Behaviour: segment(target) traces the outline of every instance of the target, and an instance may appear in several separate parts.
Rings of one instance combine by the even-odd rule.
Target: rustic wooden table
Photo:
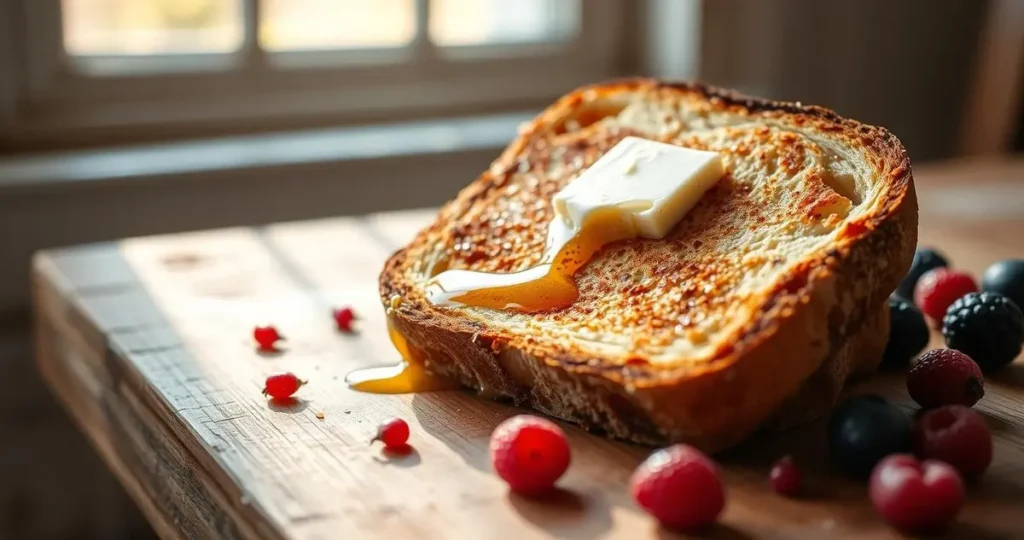
[[[575,462],[554,497],[538,501],[512,496],[489,470],[486,443],[493,426],[518,410],[457,391],[384,397],[347,390],[342,378],[352,368],[398,360],[387,338],[375,281],[385,257],[431,217],[423,211],[154,237],[48,251],[35,258],[34,277],[39,363],[45,379],[164,538],[587,538],[668,537],[633,505],[626,490],[628,476],[648,450],[604,439],[567,426]],[[711,533],[722,538],[894,537],[867,504],[864,484],[838,477],[823,458],[821,423],[780,437],[759,439],[721,457],[730,495],[721,525]],[[995,260],[1024,254],[1024,161],[919,167],[917,174],[921,205],[921,243],[941,246],[958,266],[978,273]],[[969,501],[951,538],[1024,538],[1024,362],[989,381],[989,394],[977,407],[987,416],[996,438],[995,462],[985,477],[970,489]],[[811,493],[799,501],[771,495],[765,483],[768,463],[784,451],[793,453],[810,468]],[[379,422],[395,415],[411,421],[415,452],[407,457],[391,458],[369,443]],[[297,406],[271,407],[260,393],[266,374],[288,370],[310,379]],[[290,338],[288,351],[275,357],[257,355],[248,339],[252,326],[271,320]],[[332,329],[331,306],[352,304],[363,318],[358,335],[339,334]],[[909,406],[900,376],[880,376],[855,388],[878,390]]]

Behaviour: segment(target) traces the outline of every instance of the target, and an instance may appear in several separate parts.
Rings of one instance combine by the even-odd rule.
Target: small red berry
[[[925,353],[912,366],[907,375],[906,383],[910,397],[921,406],[925,408],[956,404],[971,407],[984,396],[984,377],[978,364],[965,354],[954,349],[934,349]]]
[[[773,490],[777,493],[787,496],[794,496],[800,492],[802,484],[802,475],[800,470],[796,465],[790,456],[787,455],[775,462],[772,467],[770,473],[770,482]]]
[[[568,468],[571,457],[569,445],[562,430],[551,421],[531,415],[518,415],[501,423],[493,432],[490,439],[490,451],[492,464],[496,472],[509,486],[512,491],[525,495],[535,495],[549,491]]]
[[[695,531],[714,522],[725,506],[725,492],[715,463],[700,451],[688,445],[678,444],[655,452],[636,469],[631,478],[632,495],[637,504],[666,527],[687,532]]]
[[[263,391],[263,395],[276,399],[283,399],[291,397],[297,390],[307,382],[299,379],[293,373],[284,373],[267,377]]]
[[[914,432],[914,452],[919,458],[943,461],[954,467],[964,476],[977,476],[986,470],[990,464],[993,456],[993,442],[991,433],[981,414],[969,408],[959,405],[950,405],[926,412],[918,418]]]
[[[353,330],[352,325],[355,319],[357,318],[353,309],[349,306],[346,306],[333,311],[333,317],[339,331],[346,332],[350,332]]]
[[[260,350],[267,351],[271,351],[276,350],[276,344],[277,342],[285,339],[274,326],[268,326],[258,326],[253,331],[253,337],[257,344]]]
[[[871,474],[869,492],[871,501],[878,512],[889,524],[906,533],[931,533],[940,531],[953,521],[962,506],[964,498],[964,489],[962,481],[956,469],[941,461],[927,460],[920,462],[910,455],[895,454],[885,458],[876,466]]]
[[[376,436],[371,442],[380,441],[388,448],[400,448],[406,445],[410,435],[410,428],[406,421],[400,418],[394,418],[385,422],[378,427],[378,432]]]
[[[941,267],[926,272],[917,283],[914,293],[915,304],[920,308],[922,312],[933,320],[941,322],[949,306],[957,299],[969,293],[978,292],[978,286],[974,279],[968,274]]]

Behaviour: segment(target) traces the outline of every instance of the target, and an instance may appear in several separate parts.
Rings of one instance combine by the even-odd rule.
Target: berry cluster
[[[992,435],[982,416],[970,408],[985,395],[984,374],[1000,369],[1020,355],[1024,341],[1024,319],[1019,306],[1024,303],[1024,260],[1007,260],[992,265],[984,274],[980,286],[970,274],[950,268],[949,260],[935,249],[917,249],[909,272],[889,301],[890,335],[880,366],[889,369],[910,368],[905,379],[909,395],[923,410],[912,419],[901,409],[878,396],[858,396],[845,401],[835,408],[828,424],[829,453],[841,468],[855,475],[869,478],[869,496],[880,515],[895,528],[912,533],[939,531],[954,519],[964,500],[963,478],[981,475],[992,461]],[[927,319],[940,328],[948,348],[935,349],[921,354],[931,338]]]
[[[911,268],[890,300],[890,335],[882,365],[889,368],[904,367],[927,346],[928,333],[924,315],[940,328],[948,347],[963,352],[978,364],[984,372],[991,373],[1013,361],[1021,352],[1024,341],[1024,315],[1020,312],[1024,300],[1024,259],[998,261],[984,272],[980,286],[970,274],[950,268],[948,259],[934,249],[920,248],[915,254]]]

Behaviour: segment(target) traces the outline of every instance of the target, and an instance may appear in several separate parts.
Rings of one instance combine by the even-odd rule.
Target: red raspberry
[[[380,441],[388,448],[395,449],[399,449],[406,446],[410,433],[410,429],[406,421],[400,418],[395,418],[389,420],[378,427],[378,435],[370,442]]]
[[[893,454],[878,463],[871,474],[869,492],[871,501],[879,514],[891,525],[905,533],[931,533],[941,531],[955,518],[964,501],[964,488],[960,476],[953,467],[940,461],[928,460],[921,462],[911,456],[903,454]]]
[[[490,438],[490,451],[492,464],[496,472],[509,486],[512,491],[525,495],[536,495],[549,491],[568,468],[570,461],[570,450],[563,431],[551,421],[531,415],[518,415],[503,422],[495,429]]]
[[[262,392],[266,396],[276,399],[285,399],[290,397],[302,386],[307,383],[291,373],[285,373],[283,374],[273,375],[268,377],[265,382],[265,387]]]
[[[984,396],[984,378],[980,367],[967,355],[959,351],[951,349],[934,349],[923,354],[908,372],[906,382],[910,397],[924,408],[956,404],[971,407]]]
[[[794,496],[799,493],[802,483],[802,475],[800,470],[796,465],[790,456],[787,455],[775,462],[772,467],[770,473],[770,482],[773,490],[777,493],[787,496]]]
[[[978,292],[978,286],[974,279],[968,274],[940,267],[926,272],[917,283],[914,293],[914,302],[920,308],[922,312],[934,321],[942,321],[948,307],[957,299],[969,293]]]
[[[347,306],[342,308],[334,310],[332,314],[338,330],[342,332],[352,332],[352,325],[356,317],[353,307]]]
[[[724,488],[714,462],[695,448],[679,444],[655,452],[636,469],[631,478],[631,489],[634,500],[665,527],[685,531],[695,531],[714,522],[723,509],[725,502]]]
[[[930,459],[943,461],[954,467],[964,476],[976,476],[985,471],[991,462],[993,454],[993,439],[985,420],[978,412],[960,405],[949,405],[925,413],[917,420],[914,431],[914,453],[922,459]]]

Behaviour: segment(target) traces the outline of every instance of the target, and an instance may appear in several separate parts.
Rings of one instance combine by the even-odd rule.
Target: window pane
[[[540,42],[557,40],[565,37],[574,29],[579,3],[573,0],[432,0],[430,6],[430,37],[437,45],[473,45],[495,43]]]
[[[151,54],[229,52],[238,49],[243,40],[241,0],[62,0],[65,48],[70,55],[144,55]]]
[[[261,45],[268,50],[298,50],[373,47],[394,47],[409,44],[415,35],[415,23],[414,0],[263,0],[260,39]]]

